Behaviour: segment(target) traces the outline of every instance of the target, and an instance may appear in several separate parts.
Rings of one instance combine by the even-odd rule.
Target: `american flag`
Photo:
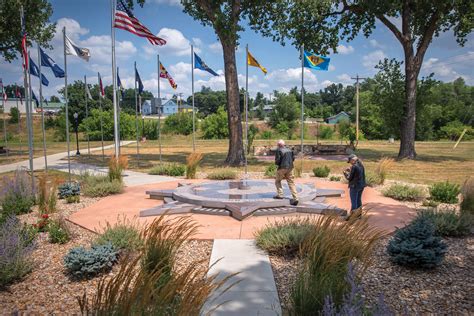
[[[163,39],[156,36],[145,27],[137,18],[135,18],[131,10],[124,4],[123,0],[118,0],[115,12],[114,27],[119,28],[132,33],[138,36],[142,37],[147,38],[149,42],[153,45],[165,45],[166,41]]]

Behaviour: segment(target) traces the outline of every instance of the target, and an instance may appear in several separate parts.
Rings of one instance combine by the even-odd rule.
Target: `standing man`
[[[275,157],[275,163],[278,167],[276,174],[275,184],[277,191],[277,195],[273,197],[276,199],[283,199],[283,190],[281,182],[282,180],[286,180],[288,184],[292,197],[289,203],[295,207],[298,203],[298,198],[296,189],[294,181],[293,168],[293,164],[295,157],[293,151],[285,147],[285,142],[280,139],[277,143],[277,149]]]
[[[365,168],[360,160],[355,154],[351,154],[348,158],[347,162],[351,164],[351,167],[345,170],[344,173],[345,178],[348,180],[349,185],[349,189],[351,204],[351,213],[355,210],[362,207],[362,201],[361,199],[363,191],[366,185],[365,174]]]

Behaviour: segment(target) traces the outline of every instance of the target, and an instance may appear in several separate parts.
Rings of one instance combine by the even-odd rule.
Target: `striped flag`
[[[105,97],[105,93],[102,82],[101,78],[100,73],[98,73],[99,89],[99,97],[103,98]]]
[[[173,79],[165,68],[160,61],[160,78],[163,78],[168,79],[168,80],[170,84],[173,89],[177,89],[177,85]]]
[[[125,4],[122,0],[118,0],[115,12],[114,27],[119,28],[132,33],[140,37],[147,38],[149,42],[153,45],[157,45],[161,46],[166,44],[165,40],[156,36],[146,27],[136,18],[134,16],[132,12]]]
[[[21,44],[23,60],[23,67],[25,70],[28,69],[28,60],[27,41],[27,37],[25,20],[23,8],[22,6],[21,11],[21,31],[22,37]]]
[[[1,78],[0,79],[0,86],[2,94],[3,101],[6,102],[8,99],[8,97],[6,93],[5,92],[3,82]]]

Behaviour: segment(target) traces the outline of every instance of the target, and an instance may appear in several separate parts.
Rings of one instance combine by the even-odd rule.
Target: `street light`
[[[80,155],[79,147],[78,134],[78,118],[79,116],[77,112],[76,112],[73,114],[75,126],[76,142],[77,152],[76,150],[76,155]]]

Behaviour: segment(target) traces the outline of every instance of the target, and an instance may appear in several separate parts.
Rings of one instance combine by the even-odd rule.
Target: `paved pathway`
[[[22,161],[10,164],[0,165],[0,173],[3,173],[13,171],[21,167],[29,168],[29,160]],[[48,158],[48,167],[54,168],[54,165],[58,163],[67,156],[67,152],[63,152],[59,153],[53,154],[47,156]],[[34,170],[40,170],[45,168],[44,157],[45,156],[41,156],[33,159],[33,166]],[[124,146],[136,142],[134,141],[122,141],[120,146]],[[91,152],[98,151],[102,149],[102,147],[97,147],[91,148]],[[104,146],[104,150],[114,148],[114,144]],[[69,155],[73,156],[76,154],[76,150],[71,150]],[[66,163],[66,172],[67,170],[67,160]]]
[[[251,316],[280,315],[282,314],[278,295],[271,266],[268,255],[256,247],[254,240],[246,239],[234,240],[236,239],[216,239],[214,242],[210,260],[211,268],[208,274],[212,275],[218,273],[220,279],[231,274],[240,273],[232,278],[223,286],[223,290],[232,283],[237,282],[226,292],[219,291],[213,295],[209,304],[204,307],[203,315],[212,308],[221,304],[212,314],[218,316]]]
[[[124,173],[124,182],[126,186],[146,185],[147,184],[171,181],[175,181],[175,178],[155,175],[150,175],[143,173],[126,170]],[[48,168],[68,172],[68,164],[66,158],[68,153],[66,152],[48,155]],[[87,171],[88,172],[94,174],[107,174],[109,168],[85,164],[71,162],[71,172],[74,174],[81,174]],[[29,160],[19,162],[0,166],[0,173],[13,171],[20,167],[29,168]],[[40,170],[45,168],[44,157],[38,157],[33,160],[35,170]],[[124,141],[120,143],[123,146],[133,143],[135,141]],[[91,151],[98,151],[102,149],[100,146],[95,148],[91,148]],[[114,144],[105,146],[104,149],[109,149],[114,147]],[[71,156],[75,155],[75,151],[70,151]]]

